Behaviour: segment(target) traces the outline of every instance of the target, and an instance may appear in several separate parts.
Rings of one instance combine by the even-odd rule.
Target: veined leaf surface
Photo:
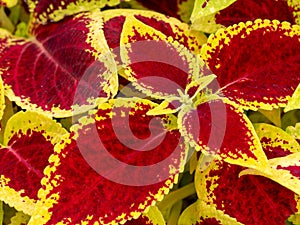
[[[195,148],[215,158],[222,158],[227,162],[248,167],[261,168],[267,167],[267,159],[263,151],[258,138],[252,125],[248,118],[244,115],[243,111],[236,106],[226,103],[221,100],[216,100],[197,105],[197,108],[185,111],[184,110],[179,113],[179,128],[182,134],[186,137],[188,142]]]
[[[296,25],[292,26],[286,22],[263,20],[258,19],[254,22],[240,23],[218,31],[215,35],[211,35],[206,45],[204,45],[201,51],[201,55],[204,60],[212,71],[217,77],[222,92],[226,97],[247,109],[251,109],[255,110],[259,108],[270,110],[279,106],[282,107],[286,106],[290,97],[292,96],[300,81],[299,70],[299,56],[300,44],[299,39],[300,31],[300,27]]]
[[[73,224],[81,223],[92,224],[96,222],[103,224],[111,224],[124,222],[137,217],[156,201],[161,200],[177,180],[177,174],[183,170],[187,149],[176,127],[176,119],[172,116],[165,116],[155,117],[146,115],[147,111],[157,105],[147,100],[137,99],[116,99],[100,105],[98,111],[92,111],[91,116],[82,118],[78,125],[74,125],[72,134],[55,149],[55,153],[50,159],[51,166],[45,170],[45,177],[42,181],[44,188],[39,193],[41,201],[37,203],[37,209],[29,224],[54,224],[58,223]]]
[[[40,182],[43,176],[43,171],[48,165],[48,159],[54,151],[54,145],[61,141],[61,137],[67,133],[59,124],[49,118],[34,112],[19,112],[12,117],[8,122],[5,129],[3,145],[0,150],[0,169],[1,181],[0,192],[1,200],[20,211],[23,211],[27,214],[31,215],[34,210],[35,204],[38,199],[37,194],[39,189],[42,187]]]
[[[115,95],[118,87],[117,74],[114,61],[110,54],[101,28],[102,20],[99,12],[95,11],[90,13],[80,14],[74,17],[70,17],[58,23],[53,23],[45,25],[41,25],[33,23],[30,30],[31,36],[29,39],[15,37],[2,29],[0,33],[0,46],[1,52],[0,67],[6,91],[6,95],[13,101],[23,108],[41,112],[51,116],[60,117],[70,116],[87,110]]]

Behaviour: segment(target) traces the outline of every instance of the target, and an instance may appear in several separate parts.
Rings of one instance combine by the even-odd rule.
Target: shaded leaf
[[[54,145],[60,141],[62,135],[66,134],[66,131],[58,124],[49,118],[33,112],[19,112],[9,119],[5,129],[3,145],[0,150],[0,168],[1,174],[0,199],[11,206],[28,214],[32,214],[34,210],[38,191],[41,187],[40,183],[43,176],[43,171],[48,164],[48,158],[53,153]]]
[[[28,224],[28,222],[30,218],[31,217],[27,215],[20,211],[21,212],[16,212],[16,215],[11,218],[11,223],[8,225],[24,225]]]
[[[206,154],[209,154],[210,156],[223,159],[227,162],[248,167],[263,168],[267,166],[267,159],[263,151],[258,138],[252,125],[248,118],[244,115],[242,110],[231,104],[225,103],[221,100],[213,100],[215,101],[206,102],[198,105],[196,109],[190,109],[181,111],[178,116],[179,124],[179,128],[188,143],[198,151],[200,150]]]
[[[10,224],[11,220],[11,218],[15,216],[17,212],[15,208],[9,206],[3,202],[3,211],[4,215],[3,220],[3,224],[8,225],[6,224]]]
[[[50,159],[51,165],[45,171],[45,177],[42,181],[44,187],[39,193],[41,201],[37,203],[37,208],[29,224],[55,224],[60,222],[68,224],[86,223],[91,224],[98,222],[103,224],[112,223],[122,223],[132,218],[136,218],[157,200],[161,200],[178,179],[177,174],[183,170],[187,149],[176,127],[176,117],[163,115],[159,117],[146,116],[146,112],[157,105],[147,100],[137,99],[123,99],[119,98],[100,105],[98,111],[91,111],[91,116],[82,118],[79,124],[73,126],[71,135],[55,148],[55,153]]]
[[[92,12],[67,18],[59,23],[54,23],[46,25],[31,24],[31,36],[28,40],[26,39],[15,37],[2,29],[0,33],[0,45],[1,49],[0,56],[0,65],[2,76],[6,90],[6,94],[10,100],[14,101],[23,108],[36,111],[57,117],[63,117],[82,112],[94,107],[98,103],[105,101],[116,94],[118,84],[116,71],[113,58],[109,55],[109,49],[106,43],[102,30],[97,28],[102,24],[99,12]]]
[[[298,85],[298,86],[291,98],[288,102],[287,106],[284,108],[284,112],[286,112],[297,109],[300,109],[300,85]]]
[[[282,129],[286,129],[289,126],[296,126],[296,125],[300,120],[300,110],[293,110],[288,112],[284,114],[283,113],[282,119],[282,123],[281,121],[282,127]]]
[[[114,6],[119,4],[123,0],[87,0],[89,1],[78,0],[29,0],[28,3],[30,11],[33,12],[33,16],[39,22],[44,24],[50,21],[58,21],[62,19],[67,16],[74,15],[78,13],[86,11],[90,11],[94,9],[103,8],[107,6]]]
[[[205,171],[196,170],[196,176],[195,180],[196,188],[199,199],[203,200],[205,204],[209,206],[211,211],[215,213],[215,219],[222,221],[220,224],[229,224],[226,219],[221,217],[222,214],[218,213],[220,211],[225,214],[236,220],[242,224],[247,225],[280,224],[284,224],[291,214],[298,212],[297,203],[300,199],[293,192],[285,188],[273,181],[264,177],[248,175],[239,177],[239,173],[243,170],[243,167],[232,165],[222,161],[213,161]]]
[[[278,127],[281,127],[281,110],[280,108],[276,108],[272,110],[265,110],[261,109],[258,111],[262,114],[267,118],[275,125]]]
[[[299,56],[300,44],[299,40],[300,30],[299,26],[292,26],[286,22],[271,21],[258,19],[254,22],[241,23],[219,31],[208,39],[208,43],[201,48],[201,55],[217,78],[222,92],[226,97],[247,109],[261,109],[270,110],[279,106],[284,107],[294,92],[300,82],[298,60]],[[264,38],[262,43],[262,34]]]
[[[290,126],[286,128],[286,132],[291,135],[294,139],[298,140],[299,143],[300,141],[300,123],[298,123],[294,126],[296,127]]]

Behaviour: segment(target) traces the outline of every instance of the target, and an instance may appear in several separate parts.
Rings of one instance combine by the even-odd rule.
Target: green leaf
[[[16,215],[11,218],[11,223],[8,225],[21,225],[28,224],[30,217],[30,216],[26,214],[21,211],[16,212]]]
[[[193,22],[197,19],[202,17],[210,15],[219,11],[227,7],[236,1],[237,0],[196,0],[195,2],[193,11],[191,17],[191,21]]]
[[[185,210],[181,215],[178,222],[178,225],[185,225],[189,224],[193,225],[200,224],[211,224],[230,225],[244,225],[236,221],[236,219],[230,217],[220,210],[217,210],[216,208],[211,205],[209,205],[200,200],[198,200],[198,201],[191,205],[187,208]]]
[[[284,112],[286,112],[296,109],[300,109],[300,83],[292,96],[284,110]]]
[[[286,128],[286,132],[292,136],[294,138],[298,140],[300,140],[300,122],[298,123],[293,127],[294,126],[289,126]]]
[[[272,110],[265,110],[261,109],[258,111],[262,114],[267,118],[275,125],[278,127],[281,127],[281,110],[280,108],[276,108]]]

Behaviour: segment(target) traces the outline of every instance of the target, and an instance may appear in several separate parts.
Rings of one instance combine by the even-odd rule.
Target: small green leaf
[[[26,214],[21,211],[16,212],[16,215],[11,218],[11,223],[8,225],[21,225],[28,224],[30,217],[30,216]]]
[[[300,83],[297,88],[289,101],[285,109],[284,108],[284,112],[286,112],[296,109],[300,109]]]
[[[194,22],[195,20],[204,16],[207,16],[217,12],[227,7],[236,1],[237,0],[196,0],[195,2],[193,11],[191,17],[191,21]]]
[[[265,110],[261,109],[258,111],[262,114],[267,118],[275,125],[278,127],[281,127],[281,110],[280,108],[276,108],[272,110]]]
[[[295,127],[291,126],[289,126],[286,128],[286,132],[294,138],[298,140],[300,140],[300,122],[296,124]]]

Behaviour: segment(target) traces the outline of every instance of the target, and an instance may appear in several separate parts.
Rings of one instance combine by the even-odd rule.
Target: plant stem
[[[191,183],[187,185],[168,194],[161,202],[157,204],[157,207],[161,210],[163,210],[175,204],[176,202],[181,200],[195,193],[196,191],[194,185],[194,183]]]
[[[169,215],[168,222],[167,220],[167,225],[177,225],[178,220],[180,216],[181,211],[183,203],[182,201],[177,201],[179,202],[176,202],[173,206]]]

